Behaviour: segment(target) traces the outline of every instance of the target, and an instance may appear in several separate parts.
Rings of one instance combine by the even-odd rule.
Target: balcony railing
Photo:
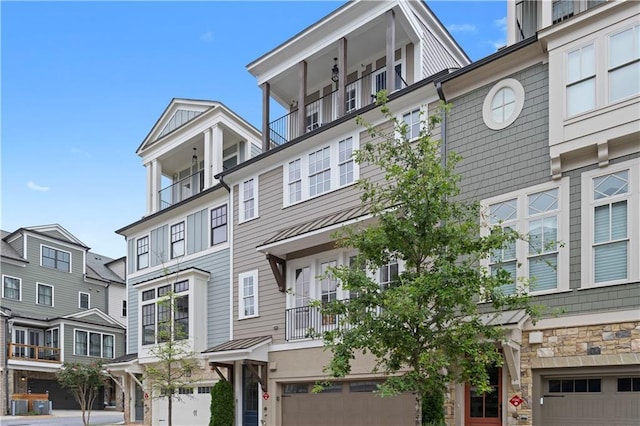
[[[177,181],[171,185],[166,187],[159,191],[159,210],[165,209],[173,205],[199,193],[204,189],[204,171],[201,170],[193,174]]]
[[[271,122],[269,126],[269,134],[272,144],[281,145],[331,122],[339,118],[338,110],[338,91],[334,90],[321,98],[309,103],[304,106],[305,115],[304,128],[300,130],[299,119],[299,108]],[[374,71],[350,83],[345,86],[345,115],[370,104],[376,100],[376,92],[385,88],[386,84],[385,67]],[[395,82],[396,90],[407,86],[407,84],[398,73],[394,71],[396,75]]]
[[[16,343],[9,343],[8,348],[8,358],[15,360],[35,361],[42,362],[53,362],[60,363],[60,348]]]
[[[310,306],[303,306],[285,310],[285,336],[287,341],[307,339],[316,337],[323,332],[332,330],[345,325],[341,323],[342,315],[322,315],[320,307]]]

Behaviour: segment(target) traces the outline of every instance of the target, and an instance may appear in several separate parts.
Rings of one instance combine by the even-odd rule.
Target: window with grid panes
[[[211,244],[214,245],[222,243],[227,241],[227,207],[228,206],[224,205],[217,208],[211,210]]]
[[[171,236],[171,258],[173,259],[185,255],[185,225],[184,221],[179,223],[171,226],[170,230]]]
[[[342,186],[353,182],[354,178],[353,165],[354,165],[353,154],[353,141],[352,136],[343,140],[339,141],[338,147],[339,153],[338,163],[339,167],[340,181],[340,185]]]
[[[301,165],[301,159],[297,159],[288,163],[288,179],[289,199],[289,203],[294,203],[302,199],[302,188]]]
[[[314,196],[329,191],[331,188],[331,151],[329,146],[309,154],[309,195]]]
[[[581,48],[569,52],[567,56],[566,104],[567,116],[572,116],[582,112],[590,110],[595,107],[596,78],[595,73],[595,49],[594,44],[590,44]]]

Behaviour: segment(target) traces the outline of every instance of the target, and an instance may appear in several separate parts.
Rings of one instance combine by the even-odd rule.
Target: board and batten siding
[[[271,269],[264,253],[256,251],[256,247],[261,245],[275,234],[281,230],[347,209],[359,206],[361,202],[358,190],[352,185],[307,200],[283,209],[283,167],[279,166],[259,175],[258,180],[259,195],[258,218],[238,224],[238,184],[234,185],[233,213],[233,242],[234,246],[233,257],[234,266],[233,321],[233,339],[272,335],[274,343],[283,343],[285,338],[285,322],[286,294],[279,291]],[[258,270],[258,317],[242,319],[238,319],[238,274]],[[384,179],[381,170],[369,165],[360,165],[360,177],[369,177],[373,179]],[[365,131],[361,131],[359,137],[360,146],[370,142],[371,138]],[[392,124],[388,122],[378,126],[379,130],[389,130]],[[287,277],[287,287],[291,285],[291,277]],[[316,147],[323,146],[317,143]]]
[[[213,253],[178,263],[181,270],[195,268],[208,271],[210,275],[207,285],[207,312],[199,313],[192,318],[196,321],[207,320],[207,348],[225,342],[230,339],[229,298],[230,250],[227,248]],[[138,349],[138,341],[139,307],[138,292],[135,285],[138,283],[161,277],[163,271],[155,271],[148,274],[142,275],[130,280],[128,287],[128,304],[129,308],[128,317],[128,353],[135,353]],[[169,280],[174,281],[170,275]]]

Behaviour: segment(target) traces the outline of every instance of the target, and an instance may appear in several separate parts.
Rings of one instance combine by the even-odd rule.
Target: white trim
[[[9,275],[3,274],[2,277],[2,288],[1,290],[2,294],[2,298],[6,298],[9,300],[22,301],[22,279],[20,278]],[[17,299],[11,298],[7,298],[5,295],[5,278],[9,278],[13,279],[18,280],[19,288],[19,298]]]
[[[528,224],[535,219],[539,216],[531,217],[528,212],[527,198],[529,195],[556,189],[558,190],[558,206],[554,213],[557,220],[557,288],[549,290],[529,291],[530,294],[544,294],[568,291],[570,282],[569,267],[570,243],[570,205],[569,178],[565,177],[558,181],[551,181],[493,197],[481,201],[481,235],[486,236],[490,229],[489,216],[489,209],[491,205],[514,199],[516,200],[517,212],[518,216],[510,226],[520,233],[525,234],[529,232]],[[517,290],[521,290],[519,278],[529,278],[529,246],[526,241],[516,240],[516,262],[518,266],[516,272],[516,282]],[[489,268],[489,259],[485,259],[481,261],[483,267]],[[546,217],[551,214],[543,213],[540,217]]]
[[[508,78],[500,81],[493,86],[486,96],[483,103],[482,112],[484,122],[491,130],[501,130],[511,125],[519,116],[524,105],[525,93],[523,86],[518,80],[512,78]],[[491,106],[495,96],[500,90],[508,88],[513,91],[515,99],[514,109],[511,115],[501,122],[494,121],[493,118]]]
[[[71,252],[43,244],[40,244],[40,266],[49,269],[56,270],[61,272],[72,273],[73,269],[73,257]],[[67,253],[69,256],[69,270],[67,271],[62,270],[55,267],[50,267],[43,264],[43,248],[46,248],[59,252]],[[57,258],[56,261],[57,264]]]
[[[135,267],[134,270],[139,271],[149,269],[151,265],[151,244],[150,233],[146,233],[148,234],[134,238],[134,259],[133,259]],[[144,268],[139,266],[139,262],[138,241],[147,238],[147,253],[146,251],[147,259],[147,264]]]
[[[636,322],[640,320],[640,314],[636,308],[629,310],[619,310],[608,312],[568,315],[538,319],[535,324],[530,320],[525,323],[523,330],[541,330],[548,329],[587,326],[602,324],[608,324],[628,322]]]
[[[99,308],[95,307],[87,310],[78,312],[64,316],[62,318],[71,320],[75,319],[79,319],[91,315],[96,315],[110,324],[111,324],[121,327],[123,326],[113,318],[103,312]]]
[[[229,225],[233,220],[233,211],[229,209],[229,202],[225,201],[225,202],[208,208],[208,218],[207,222],[208,226],[208,239],[209,244],[208,248],[219,247],[223,247],[230,243],[230,229]],[[225,241],[213,244],[213,232],[212,217],[211,215],[212,211],[220,208],[224,206],[226,209],[226,224],[227,232]]]
[[[116,342],[115,335],[110,333],[105,333],[97,331],[93,331],[85,329],[77,328],[73,328],[73,354],[76,356],[84,356],[93,358],[116,359]],[[76,352],[76,333],[80,332],[87,333],[86,348],[86,353],[84,354]],[[100,356],[90,355],[90,338],[91,334],[96,334],[100,335]],[[113,339],[113,353],[111,358],[104,357],[104,336],[111,336]]]
[[[238,274],[238,286],[239,290],[238,297],[238,319],[244,319],[258,317],[259,315],[259,299],[258,295],[259,291],[258,276],[258,270],[254,270],[252,271],[246,272]],[[244,312],[245,309],[244,280],[248,278],[252,278],[253,294],[254,299],[253,303],[254,313],[251,315],[245,315]]]
[[[90,300],[90,293],[80,291],[78,294],[78,308],[81,309],[90,309],[91,305]],[[86,295],[87,297],[87,307],[83,307],[82,304],[82,295]]]
[[[230,319],[229,324],[229,339],[233,339],[234,307],[233,301],[234,299],[234,268],[235,264],[234,259],[234,246],[233,242],[230,242],[229,247],[229,298],[230,302],[228,308],[229,309],[228,318]],[[234,231],[233,226],[234,224],[233,215],[231,221],[230,219],[228,226],[230,236],[232,240],[234,236]],[[229,192],[229,204],[233,205],[233,202],[235,193],[234,189],[235,185],[231,185],[231,189]],[[209,233],[211,234],[211,230]]]
[[[168,225],[168,242],[169,246],[168,248],[169,254],[168,258],[171,260],[183,258],[187,253],[187,241],[188,231],[187,222],[186,218],[182,218],[174,223]],[[176,256],[173,255],[173,242],[171,241],[172,237],[172,227],[176,226],[181,224],[183,225],[183,236],[182,240],[183,244],[183,254]]]
[[[55,305],[54,291],[54,286],[52,285],[39,282],[36,282],[36,295],[35,299],[36,305],[54,307]],[[51,305],[41,304],[38,302],[39,296],[39,290],[41,285],[43,286],[47,286],[51,288]]]
[[[635,282],[640,279],[640,225],[637,219],[640,214],[640,157],[631,160],[607,166],[583,173],[581,177],[581,206],[582,210],[581,223],[582,246],[581,253],[581,288],[593,288]],[[606,199],[612,202],[627,200],[627,234],[628,244],[627,279],[599,283],[595,283],[595,262],[593,262],[593,216],[594,208],[598,205],[602,205],[602,201],[593,201],[593,179],[597,177],[615,173],[625,170],[629,170],[627,195],[610,197]]]
[[[258,192],[259,184],[259,179],[258,175],[256,175],[242,180],[239,185],[238,197],[239,197],[238,205],[239,209],[238,218],[238,224],[250,221],[259,218],[259,190]],[[253,215],[249,217],[245,217],[246,213],[245,208],[245,202],[248,200],[245,200],[245,185],[252,180],[253,183],[252,195],[253,205]]]

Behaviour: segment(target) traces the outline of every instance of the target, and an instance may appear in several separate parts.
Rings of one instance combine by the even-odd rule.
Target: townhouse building
[[[260,152],[261,139],[259,131],[221,103],[212,101],[173,98],[137,150],[147,171],[147,199],[145,215],[139,220],[115,231],[126,238],[128,263],[127,298],[129,308],[128,323],[128,353],[109,364],[108,371],[125,393],[125,422],[142,422],[156,424],[167,421],[166,399],[155,399],[144,378],[146,366],[155,361],[153,349],[159,343],[158,326],[167,320],[183,325],[186,336],[185,350],[195,353],[199,361],[197,370],[190,372],[195,388],[182,390],[182,400],[175,410],[174,424],[207,424],[209,420],[210,388],[218,378],[205,364],[201,351],[229,340],[231,335],[230,313],[231,303],[230,270],[231,247],[229,194],[224,182],[218,181],[216,175],[251,158]],[[166,312],[161,302],[168,292],[174,292],[176,307]]]
[[[155,336],[158,290],[168,284],[165,268],[188,282],[189,338],[202,363],[193,397],[176,405],[182,425],[208,422],[208,387],[222,377],[235,385],[237,425],[413,424],[414,395],[379,398],[373,392],[384,377],[371,373],[372,359],[363,356],[354,361],[352,374],[314,394],[313,383],[326,378],[323,368],[331,356],[309,330],[322,331],[338,326],[336,317],[325,317],[309,302],[350,298],[336,281],[322,276],[329,267],[350,264],[354,252],[336,247],[332,234],[341,227],[371,221],[353,184],[360,178],[384,179],[374,167],[354,164],[352,152],[376,140],[354,122],[357,115],[385,130],[392,129],[373,103],[375,92],[387,89],[390,109],[415,133],[421,112],[433,113],[441,100],[453,105],[432,136],[441,140],[445,150],[460,153],[461,197],[480,201],[488,225],[500,223],[530,236],[485,262],[488,269],[497,261],[511,270],[515,282],[504,291],[526,291],[546,309],[536,323],[521,311],[503,312],[495,322],[507,330],[506,339],[498,343],[505,361],[490,374],[495,392],[483,396],[464,384],[452,385],[445,398],[447,422],[452,425],[504,425],[633,424],[637,421],[640,386],[640,119],[640,10],[636,1],[507,1],[507,47],[472,64],[423,1],[350,2],[246,66],[262,90],[262,132],[255,130],[218,103],[174,99],[138,150],[148,171],[146,217],[118,231],[128,240],[129,353],[109,366],[129,394],[125,417],[150,424],[162,420],[163,404],[145,401],[144,367]],[[376,274],[382,288],[404,267],[400,261],[383,266]],[[214,110],[233,116],[235,125],[215,125]],[[284,109],[285,116],[273,118],[272,99]]]
[[[97,360],[108,361],[125,354],[125,334],[126,302],[124,295],[126,285],[124,271],[125,258],[113,259],[93,252],[84,244],[59,224],[19,228],[12,232],[2,231],[1,248],[2,288],[0,314],[2,376],[1,385],[1,413],[11,412],[11,399],[18,394],[47,394],[53,409],[78,409],[79,405],[69,391],[60,387],[54,376],[64,362],[91,362]],[[108,382],[101,391],[94,404],[95,409],[122,406],[122,393]]]

